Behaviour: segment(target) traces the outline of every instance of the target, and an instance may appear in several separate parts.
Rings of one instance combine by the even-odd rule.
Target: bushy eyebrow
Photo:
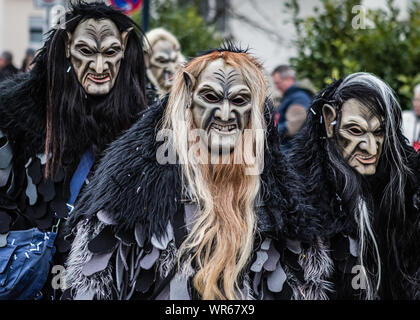
[[[84,40],[81,39],[76,41],[75,46],[77,48],[79,48],[83,46],[87,46],[92,49],[96,49],[96,43],[89,43]]]
[[[121,44],[118,42],[115,41],[113,42],[109,45],[104,45],[99,49],[103,50],[106,50],[112,48],[117,49],[121,49]]]
[[[169,59],[170,57],[170,55],[166,52],[160,52],[160,53],[156,55],[156,59],[160,58]]]
[[[236,95],[250,95],[250,91],[249,89],[242,86],[241,87],[239,90],[235,89],[235,87],[231,88],[230,89],[228,93],[228,97],[231,98]]]
[[[360,127],[364,130],[368,130],[369,124],[372,120],[371,120],[372,118],[368,119],[370,120],[363,119],[363,122],[361,122],[353,118],[351,118],[347,123],[343,124],[342,128],[345,129],[347,129],[355,125]],[[378,120],[379,125],[375,127],[373,127],[372,131],[376,131],[379,129],[383,129],[383,124],[382,122]]]
[[[342,123],[343,128],[346,129],[352,126],[356,125],[366,130],[368,127],[368,122],[363,118],[362,117],[354,118],[354,116],[352,117],[344,123]],[[361,118],[364,121],[360,121]],[[343,119],[342,120],[343,122]]]
[[[220,88],[218,88],[210,84],[204,83],[200,88],[200,94],[202,91],[209,90],[213,91],[220,96],[223,96],[223,90]]]

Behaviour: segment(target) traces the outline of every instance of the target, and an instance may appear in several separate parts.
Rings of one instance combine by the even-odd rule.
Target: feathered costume
[[[200,298],[191,283],[192,270],[177,270],[177,251],[189,231],[190,223],[197,207],[182,191],[179,165],[168,164],[162,165],[156,161],[156,152],[162,142],[156,142],[156,136],[167,102],[167,96],[147,110],[139,121],[123,136],[112,144],[99,165],[95,175],[78,205],[69,225],[75,237],[67,264],[68,288],[64,298],[85,299],[195,299]],[[326,299],[330,284],[325,280],[330,273],[332,264],[322,242],[316,237],[319,218],[310,206],[306,205],[301,184],[288,166],[279,148],[278,134],[273,124],[271,107],[268,101],[265,106],[265,116],[268,127],[264,170],[261,176],[262,188],[260,200],[257,204],[257,232],[252,258],[243,274],[242,289],[245,299]]]
[[[366,83],[361,81],[353,86],[352,90],[345,93],[340,91],[343,78],[328,86],[314,98],[306,123],[294,141],[294,147],[290,157],[290,161],[302,177],[308,196],[312,198],[312,203],[321,216],[322,236],[334,262],[334,271],[330,279],[334,284],[332,298],[339,299],[355,299],[366,298],[365,291],[359,288],[353,288],[355,278],[357,271],[352,268],[360,264],[360,231],[356,206],[358,202],[356,190],[360,186],[353,184],[352,180],[347,180],[337,163],[348,172],[353,170],[344,162],[333,162],[328,150],[328,141],[322,115],[322,106],[327,103],[340,108],[347,99],[354,98],[369,106],[388,103],[377,92],[367,88]],[[408,145],[400,129],[401,110],[398,104],[393,102],[391,106],[394,111],[392,118],[385,116],[386,135],[396,137],[395,148],[391,144],[385,145],[384,153],[381,157],[375,175],[357,181],[367,196],[371,200],[368,207],[373,229],[382,259],[381,285],[374,298],[385,299],[413,299],[419,290],[419,274],[414,275],[419,266],[419,208],[420,154],[416,154],[413,148]],[[402,185],[403,198],[394,184],[400,174],[398,167],[402,168],[405,164],[409,169]],[[365,260],[368,270],[375,268],[374,255],[369,251]],[[401,160],[396,167],[391,165],[390,158],[398,159],[397,154],[401,155]],[[357,76],[366,79],[372,76],[364,74],[356,74],[354,80]],[[401,206],[396,205],[398,201],[402,201]]]
[[[79,22],[90,18],[97,19],[110,19],[122,30],[135,26],[131,20],[123,14],[102,3],[77,3],[66,15],[66,27],[52,30],[47,41],[37,56],[32,71],[0,84],[0,234],[5,240],[9,231],[36,228],[43,232],[51,231],[59,221],[68,217],[69,210],[66,205],[70,196],[70,181],[86,149],[91,149],[95,158],[98,158],[105,146],[138,118],[138,113],[145,107],[144,76],[144,65],[142,57],[141,38],[131,39],[138,35],[134,31],[129,37],[126,53],[126,61],[135,57],[135,63],[123,62],[120,73],[130,70],[126,75],[120,75],[112,92],[114,101],[103,99],[96,103],[96,98],[88,97],[78,82],[64,53],[65,47],[66,31],[72,32]],[[46,178],[44,172],[47,161],[45,154],[48,110],[52,110],[60,124],[60,130],[69,130],[64,138],[65,144],[60,141],[60,147],[66,146],[62,155],[61,163],[54,171],[52,178]],[[55,255],[54,264],[63,264],[70,245],[64,238],[63,233],[59,232],[54,244],[59,254]],[[123,85],[125,90],[119,93],[127,97],[122,102],[118,95],[118,87]],[[84,100],[94,115],[88,114],[80,100]],[[14,259],[12,255],[2,259],[2,265],[8,266],[8,259]],[[125,104],[122,108],[116,107],[115,101]],[[49,288],[44,294],[53,295],[50,286],[45,286]],[[113,129],[108,126],[111,120],[115,120]],[[127,87],[125,80],[133,85]],[[54,90],[50,89],[54,83]]]

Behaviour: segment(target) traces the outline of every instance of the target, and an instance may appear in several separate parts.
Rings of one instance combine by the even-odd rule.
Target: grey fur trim
[[[96,273],[90,276],[85,276],[82,272],[83,266],[89,261],[93,254],[88,249],[88,242],[94,237],[106,226],[101,222],[96,220],[94,221],[90,220],[90,221],[83,220],[78,223],[77,228],[77,233],[72,245],[66,264],[66,278],[67,288],[71,288],[71,290],[74,294],[74,296],[87,296],[91,293],[95,293],[95,299],[102,300],[108,300],[112,299],[112,287],[113,283],[112,274],[112,267],[110,263],[105,270]]]
[[[412,294],[413,300],[420,300],[420,268],[416,273],[414,277],[414,282],[412,285]]]
[[[246,274],[244,277],[242,295],[243,293],[244,300],[255,300],[255,295],[253,291],[249,274]]]
[[[305,300],[328,300],[327,292],[333,292],[333,284],[327,280],[332,274],[334,267],[333,262],[329,254],[327,247],[318,236],[316,243],[299,256],[299,262],[304,270],[305,284],[300,286]]]
[[[287,276],[287,280],[286,281],[287,283],[290,287],[292,289],[293,295],[290,300],[304,300],[304,296],[302,291],[301,286],[298,280],[290,269],[287,265],[284,265],[283,268]]]
[[[161,252],[158,263],[158,267],[159,273],[161,278],[166,278],[171,270],[177,265],[178,253],[177,249],[173,241],[171,241],[168,245],[168,246],[165,250]]]

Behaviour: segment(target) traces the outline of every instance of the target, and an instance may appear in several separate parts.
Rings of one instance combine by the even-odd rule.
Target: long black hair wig
[[[61,166],[64,154],[67,159],[76,160],[86,148],[93,147],[93,152],[100,152],[123,131],[131,126],[138,117],[138,113],[146,107],[145,94],[145,68],[142,45],[143,41],[143,33],[133,20],[122,13],[101,2],[88,3],[78,1],[70,5],[70,9],[65,16],[65,22],[50,31],[46,41],[35,60],[31,76],[36,85],[33,93],[46,107],[46,131],[45,152],[48,159],[45,172],[45,176],[52,176],[57,168]],[[120,32],[133,28],[129,33],[123,60],[115,83],[110,93],[103,97],[88,96],[78,81],[65,50],[68,37],[67,32],[72,33],[81,22],[90,19],[111,19]]]
[[[377,293],[381,277],[381,268],[385,272],[387,291],[400,297],[404,288],[398,288],[401,278],[411,281],[410,277],[416,269],[410,256],[414,254],[413,245],[418,234],[416,226],[418,212],[413,206],[413,196],[419,186],[414,169],[418,166],[414,149],[410,146],[401,131],[401,108],[390,87],[374,75],[367,73],[356,73],[336,81],[318,93],[311,106],[305,125],[294,140],[294,147],[290,155],[291,162],[302,175],[306,183],[307,191],[312,198],[315,205],[322,213],[323,236],[329,238],[340,232],[356,236],[368,243],[365,248],[361,247],[362,255],[364,250],[371,250],[371,256],[375,261],[377,285],[367,296],[373,298]],[[341,119],[341,108],[344,102],[352,98],[369,107],[383,122],[385,133],[384,146],[375,175],[368,177],[362,176],[352,169],[342,157],[336,141]],[[327,138],[322,112],[323,104],[329,104],[335,108],[337,115],[334,137]]]

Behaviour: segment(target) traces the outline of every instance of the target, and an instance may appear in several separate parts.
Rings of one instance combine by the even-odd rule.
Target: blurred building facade
[[[7,50],[12,52],[15,66],[20,67],[24,57],[26,49],[30,48],[36,50],[40,48],[43,43],[44,35],[48,30],[54,14],[54,10],[60,9],[59,7],[65,8],[70,0],[0,0],[0,52]]]
[[[259,57],[268,71],[272,71],[276,65],[288,63],[289,58],[297,54],[292,44],[296,36],[290,13],[285,6],[285,0],[266,0],[262,1],[250,0],[200,0],[200,11],[208,22],[215,23],[218,29],[228,38],[233,38],[245,47],[250,47],[252,53]],[[10,50],[14,56],[14,63],[19,66],[27,48],[39,49],[42,45],[43,35],[48,29],[48,22],[52,19],[44,6],[61,5],[65,6],[70,0],[0,0],[0,52],[4,50]],[[313,14],[314,6],[320,6],[320,0],[299,0],[302,17]],[[386,0],[365,1],[361,2],[368,8],[386,8]],[[400,0],[395,2],[401,8],[401,19],[403,19],[410,2],[419,0]],[[185,0],[186,3],[193,0]]]
[[[259,58],[270,73],[277,65],[284,64],[288,64],[289,59],[297,54],[293,45],[296,35],[292,20],[291,12],[286,9],[284,0],[266,0],[262,1],[250,0],[220,0],[229,2],[230,10],[226,24],[225,35],[230,36],[238,41],[244,46],[249,46],[254,54]],[[299,0],[301,12],[299,17],[305,17],[313,14],[314,6],[322,7],[319,0]],[[399,0],[394,2],[400,10],[400,14],[399,19],[403,20],[408,16],[407,10],[411,2],[420,0]],[[375,9],[379,8],[386,9],[386,4],[387,0],[377,0],[373,1],[365,0],[360,2],[368,9]],[[219,0],[207,0],[213,2]]]
[[[0,0],[0,52],[7,50],[11,51],[14,57],[14,63],[16,66],[20,66],[27,48],[38,49],[42,44],[42,35],[44,30],[45,10],[35,8],[33,0]]]

